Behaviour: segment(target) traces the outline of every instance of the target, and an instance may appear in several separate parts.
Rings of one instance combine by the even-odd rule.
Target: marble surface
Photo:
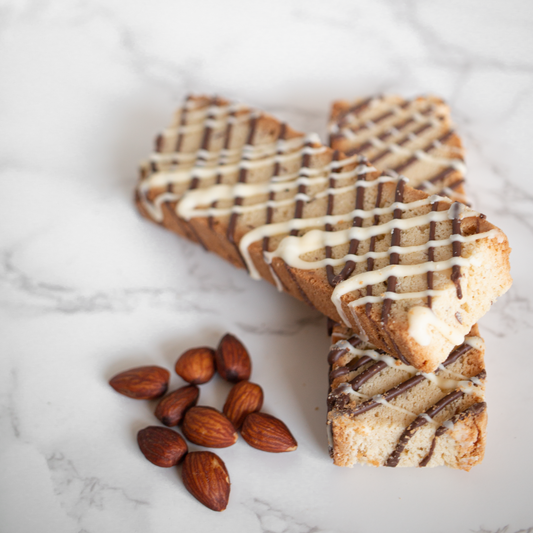
[[[528,1],[349,1],[191,2],[163,0],[132,3],[124,0],[0,1],[0,330],[0,532],[98,533],[180,531],[299,533],[443,532],[533,532],[531,440],[533,291],[530,281],[533,228],[533,182],[530,178],[533,130],[533,5]],[[441,94],[449,103],[468,151],[469,191],[476,207],[507,232],[511,240],[514,286],[480,323],[487,342],[489,437],[485,462],[468,473],[446,469],[335,468],[330,462],[324,425],[328,342],[324,318],[265,284],[251,280],[216,257],[139,218],[131,203],[138,162],[152,149],[152,139],[187,92],[217,93],[262,107],[306,131],[323,133],[331,99],[385,92]],[[176,469],[160,470],[143,459],[134,440],[137,430],[154,422],[153,404],[120,397],[106,383],[116,372],[145,363],[171,367],[179,354],[193,345],[214,345],[226,330],[238,335],[251,350],[255,378],[266,390],[265,410],[286,420],[301,445],[297,452],[280,456],[262,453],[241,442],[219,452],[230,472],[232,489],[229,509],[220,515],[204,508],[185,491]],[[218,379],[202,388],[201,402],[221,407],[229,386]],[[174,374],[171,386],[182,385]]]

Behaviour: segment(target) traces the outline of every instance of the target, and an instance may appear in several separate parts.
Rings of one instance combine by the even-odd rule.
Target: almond
[[[201,451],[199,452],[190,452],[185,458],[182,469],[182,476],[185,487],[197,500],[210,509],[216,511],[222,511],[226,509],[228,503],[230,491],[230,479],[224,462],[214,453],[207,451]]]
[[[111,379],[108,383],[118,392],[133,399],[153,399],[164,395],[167,390],[170,377],[170,373],[165,369],[157,366],[145,366],[132,369],[118,374]]]
[[[233,424],[236,429],[240,428],[246,416],[261,409],[263,402],[263,389],[258,385],[248,381],[241,381],[233,386],[224,405],[223,412]]]
[[[182,420],[187,410],[196,404],[199,396],[199,388],[194,385],[189,385],[180,388],[170,393],[161,399],[158,404],[155,411],[155,416],[165,425],[170,427],[178,425]]]
[[[230,334],[226,334],[221,340],[216,352],[216,364],[217,370],[223,379],[232,382],[236,382],[249,379],[251,374],[251,361],[248,353],[245,347],[237,338]]]
[[[243,438],[249,445],[260,450],[273,453],[277,453],[293,451],[297,449],[297,443],[293,436],[285,424],[280,420],[270,415],[263,413],[251,413],[245,418],[241,432]]]
[[[222,448],[230,446],[234,444],[238,437],[237,432],[228,418],[223,414],[213,408],[204,406],[191,407],[186,413],[183,422],[183,432],[186,438],[192,442],[199,445],[216,448]]]
[[[138,431],[137,440],[141,451],[148,460],[157,466],[167,468],[177,465],[187,452],[188,448],[184,439],[176,432],[167,428],[155,426],[151,426]]]
[[[175,369],[176,373],[186,381],[192,384],[202,384],[208,382],[213,376],[215,372],[215,351],[207,347],[193,348],[183,353],[176,362]]]

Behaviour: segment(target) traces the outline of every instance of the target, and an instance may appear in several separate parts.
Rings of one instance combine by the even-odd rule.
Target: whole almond
[[[197,500],[210,509],[216,511],[222,511],[226,509],[228,503],[230,491],[230,479],[224,462],[214,453],[207,451],[201,451],[199,452],[191,452],[186,455],[182,469],[182,476],[185,487]]]
[[[176,432],[167,428],[155,426],[151,426],[138,431],[137,440],[141,451],[148,460],[157,466],[167,468],[177,465],[188,451],[187,445],[184,439]]]
[[[251,361],[248,352],[242,343],[234,336],[230,334],[226,334],[221,340],[216,352],[216,366],[217,370],[223,379],[232,382],[236,382],[249,379],[251,374]]]
[[[158,366],[145,366],[128,370],[118,374],[111,379],[108,383],[118,392],[133,399],[153,399],[164,395],[167,390],[170,377],[170,373],[165,369]]]
[[[293,451],[297,449],[297,443],[293,436],[285,424],[280,420],[270,415],[263,413],[251,413],[245,418],[241,432],[243,438],[249,445],[260,450],[273,453],[277,453]]]
[[[213,376],[215,372],[215,351],[207,347],[199,347],[188,350],[181,355],[176,362],[175,369],[176,373],[186,381],[192,384],[202,384],[208,382]]]
[[[223,414],[213,408],[204,406],[197,406],[191,408],[186,412],[183,423],[183,433],[188,440],[199,445],[216,448],[223,448],[233,445],[237,440],[238,436],[236,431],[229,419]]]
[[[246,416],[261,409],[263,402],[263,389],[258,385],[248,381],[241,381],[233,386],[224,405],[223,412],[233,424],[236,429],[240,428]]]
[[[155,416],[165,425],[170,427],[178,425],[182,420],[186,411],[197,403],[199,395],[199,388],[194,385],[189,385],[180,388],[170,393],[161,399],[158,404],[155,411]]]

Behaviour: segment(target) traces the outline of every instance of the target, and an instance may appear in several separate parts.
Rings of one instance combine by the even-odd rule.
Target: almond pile
[[[187,443],[180,434],[170,428],[181,424],[184,437],[196,445],[214,448],[224,448],[232,445],[237,441],[239,428],[243,438],[250,446],[263,451],[274,453],[294,451],[297,447],[297,442],[285,424],[273,416],[259,412],[263,404],[263,389],[258,385],[249,381],[251,374],[251,361],[247,349],[234,335],[226,334],[221,340],[216,351],[208,347],[192,348],[181,355],[175,365],[175,372],[189,384],[169,393],[160,400],[155,411],[155,417],[167,427],[151,426],[139,431],[137,438],[140,450],[149,461],[158,466],[167,468],[178,465],[183,460],[182,476],[185,487],[198,500],[207,507],[216,511],[223,511],[227,506],[230,490],[230,480],[224,461],[214,453],[208,451],[188,452]],[[109,383],[117,392],[134,399],[159,399],[167,392],[170,374],[167,370],[157,366],[144,366],[123,372],[112,378]],[[235,384],[230,391],[221,412],[211,406],[197,406],[200,391],[198,386],[211,380],[216,371],[224,379]]]

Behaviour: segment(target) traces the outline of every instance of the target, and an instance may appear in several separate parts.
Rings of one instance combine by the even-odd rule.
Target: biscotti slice
[[[429,467],[443,465],[468,471],[483,460],[485,447],[487,415],[485,396],[484,342],[479,336],[478,327],[474,326],[462,344],[454,349],[434,374],[419,373],[414,367],[404,365],[383,352],[353,336],[351,330],[337,325],[333,331],[333,344],[328,356],[330,367],[330,392],[328,398],[328,415],[329,451],[335,465],[351,467],[355,464],[396,467],[410,466]]]
[[[387,95],[349,101],[335,101],[332,107],[328,127],[331,147],[349,154],[355,153],[366,156],[372,165],[380,170],[396,172],[409,178],[411,186],[424,190],[430,194],[438,194],[446,196],[463,203],[467,203],[464,188],[465,167],[464,162],[464,152],[460,138],[454,131],[448,106],[439,98],[432,96],[422,96],[409,100],[396,95]]]
[[[143,215],[200,244],[238,266],[246,267],[253,278],[263,278],[325,314],[354,328],[371,343],[423,371],[434,371],[496,299],[510,287],[507,237],[480,214],[458,203],[408,187],[407,179],[378,174],[359,155],[348,157],[321,144],[316,138],[304,136],[264,113],[217,98],[193,97],[178,113],[174,124],[157,139],[156,152],[142,168],[136,202]]]

